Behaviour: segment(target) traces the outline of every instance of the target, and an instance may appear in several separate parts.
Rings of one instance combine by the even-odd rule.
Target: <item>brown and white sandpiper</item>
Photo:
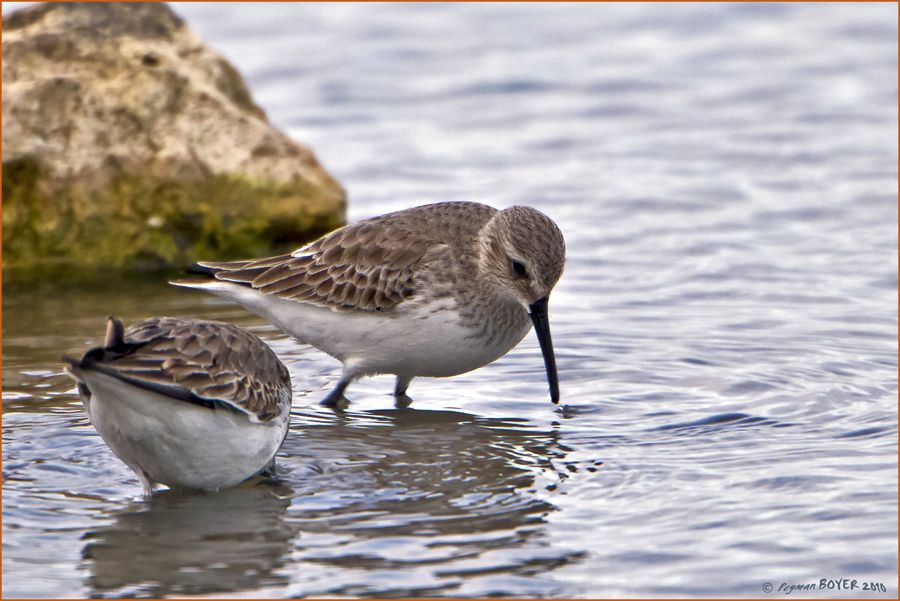
[[[235,485],[261,472],[274,469],[274,456],[288,432],[291,402],[291,381],[287,369],[268,346],[257,337],[231,324],[183,318],[154,317],[133,324],[126,330],[120,321],[109,317],[104,345],[90,350],[80,359],[66,358],[69,371],[76,381],[91,422],[112,451],[136,473],[148,495],[157,483],[176,489],[215,490]]]
[[[549,217],[530,207],[516,206],[501,210],[473,202],[450,202],[426,205],[379,216],[343,227],[289,254],[260,259],[226,262],[199,262],[189,271],[206,277],[201,281],[176,281],[176,285],[202,289],[240,303],[289,334],[342,361],[343,376],[322,404],[344,406],[344,390],[357,377],[382,373],[396,375],[395,396],[399,406],[411,402],[405,391],[413,377],[444,377],[457,375],[491,363],[518,344],[533,324],[541,346],[553,403],[559,400],[558,380],[547,312],[548,296],[562,274],[565,258],[564,235]]]

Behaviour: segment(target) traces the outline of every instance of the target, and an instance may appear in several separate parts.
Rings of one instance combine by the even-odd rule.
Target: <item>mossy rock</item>
[[[312,151],[274,128],[252,98],[239,72],[222,57],[205,46],[166,4],[120,4],[41,4],[10,14],[3,22],[3,265],[5,274],[26,274],[48,266],[139,268],[175,265],[196,260],[259,256],[297,245],[344,223],[346,203],[344,190],[320,165]]]
[[[3,165],[3,266],[18,274],[35,263],[83,267],[150,268],[188,263],[199,258],[230,258],[259,256],[293,247],[342,225],[342,214],[313,209],[321,204],[318,189],[304,181],[285,184],[257,181],[233,175],[212,175],[202,180],[179,180],[123,175],[113,178],[101,192],[77,185],[51,194],[41,190],[41,166],[36,159],[26,158]]]

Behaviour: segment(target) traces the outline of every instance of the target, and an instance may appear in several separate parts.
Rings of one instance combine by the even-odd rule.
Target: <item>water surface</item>
[[[531,597],[765,595],[764,584],[805,584],[839,576],[885,584],[886,592],[814,591],[804,596],[897,596],[897,10],[895,5],[295,5],[177,4],[189,25],[237,64],[272,121],[312,147],[349,192],[351,220],[437,200],[477,200],[497,206],[531,204],[555,218],[566,236],[569,262],[549,305],[561,379],[562,407],[549,403],[539,350],[533,335],[492,366],[451,379],[413,381],[411,410],[392,409],[390,377],[371,378],[350,388],[351,410],[341,418],[316,404],[338,380],[339,364],[221,300],[165,286],[165,273],[80,285],[3,286],[3,593],[7,596],[520,596]],[[58,357],[80,353],[100,340],[107,313],[132,321],[148,315],[190,315],[233,321],[264,337],[291,369],[295,397],[290,434],[278,458],[286,472],[278,483],[258,482],[218,494],[139,497],[140,485],[93,432]]]

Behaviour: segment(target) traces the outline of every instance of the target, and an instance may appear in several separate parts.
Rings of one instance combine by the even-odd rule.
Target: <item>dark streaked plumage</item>
[[[268,346],[255,336],[231,324],[175,317],[151,317],[123,329],[120,321],[110,318],[105,345],[88,351],[78,365],[82,369],[94,369],[133,385],[212,408],[217,406],[247,413],[253,421],[266,422],[276,417],[285,410],[278,400],[286,394],[290,396],[290,377],[286,368]]]
[[[417,285],[416,277],[422,263],[439,256],[448,248],[455,257],[466,257],[467,245],[497,210],[482,204],[457,202],[427,205],[377,217],[341,228],[290,254],[256,260],[227,262],[202,262],[197,265],[205,272],[220,280],[247,285],[267,295],[346,310],[387,312],[416,293]]]

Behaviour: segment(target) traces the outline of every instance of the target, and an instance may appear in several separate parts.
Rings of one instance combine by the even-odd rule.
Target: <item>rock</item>
[[[223,57],[206,47],[167,5],[154,3],[47,3],[4,15],[2,43],[3,79],[3,267],[24,271],[44,265],[129,266],[180,264],[196,259],[257,256],[296,244],[343,224],[345,213],[345,191],[319,164],[312,151],[274,128],[252,98],[241,76]]]

